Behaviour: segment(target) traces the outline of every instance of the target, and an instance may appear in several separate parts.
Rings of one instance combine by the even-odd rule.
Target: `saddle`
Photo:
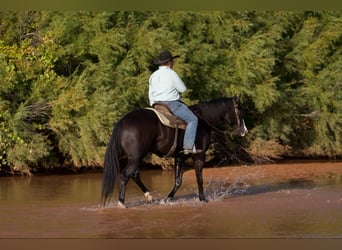
[[[155,112],[159,119],[162,124],[169,127],[178,129],[179,128],[185,130],[187,124],[185,121],[178,117],[173,114],[168,107],[168,106],[162,103],[154,103],[152,107],[153,108],[145,108]]]
[[[157,116],[162,124],[168,127],[175,128],[175,134],[173,144],[170,149],[168,153],[164,157],[168,157],[172,156],[177,146],[178,130],[179,129],[183,129],[184,131],[187,125],[185,121],[178,117],[173,114],[170,110],[167,105],[158,102],[153,104],[152,108],[145,108],[154,111]]]

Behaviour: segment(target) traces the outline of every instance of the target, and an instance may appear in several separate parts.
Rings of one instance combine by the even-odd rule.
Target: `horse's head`
[[[248,130],[245,124],[243,117],[243,113],[242,108],[239,101],[239,97],[235,96],[231,99],[231,103],[227,113],[226,111],[225,119],[226,123],[230,125],[230,126],[234,128],[234,133],[235,133],[241,136],[245,136],[248,132]]]

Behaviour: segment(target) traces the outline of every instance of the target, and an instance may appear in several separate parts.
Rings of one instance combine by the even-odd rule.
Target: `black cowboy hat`
[[[173,56],[172,55],[170,51],[164,51],[162,52],[161,52],[157,58],[155,58],[154,62],[153,60],[154,64],[159,64],[159,65],[167,62],[174,59],[175,58],[181,57],[179,55]]]

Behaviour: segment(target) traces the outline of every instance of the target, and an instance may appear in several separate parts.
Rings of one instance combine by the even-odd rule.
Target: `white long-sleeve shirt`
[[[151,107],[155,102],[162,101],[169,101],[180,100],[180,94],[178,93],[182,93],[187,89],[184,83],[177,73],[174,70],[167,66],[159,66],[159,69],[152,74],[149,79],[149,99]]]

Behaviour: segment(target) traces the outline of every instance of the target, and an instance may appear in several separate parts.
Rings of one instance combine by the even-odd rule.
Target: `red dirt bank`
[[[206,184],[213,179],[223,179],[229,182],[233,182],[239,179],[244,182],[261,183],[270,183],[283,180],[308,178],[311,179],[321,176],[326,176],[328,177],[334,175],[342,175],[342,162],[324,162],[318,163],[313,163],[270,164],[266,165],[240,166],[225,167],[213,168],[203,168],[203,174],[204,184]],[[193,169],[184,173],[183,181],[195,183],[195,174]]]

